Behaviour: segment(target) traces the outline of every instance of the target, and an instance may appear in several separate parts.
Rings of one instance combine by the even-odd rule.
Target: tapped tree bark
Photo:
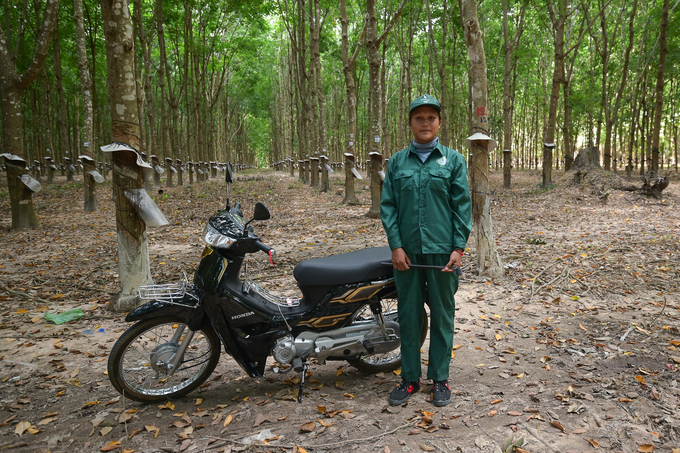
[[[136,98],[133,31],[128,0],[100,0],[106,43],[109,103],[111,118],[111,141],[125,143],[140,151],[140,128]],[[143,172],[138,168],[131,152],[112,152],[114,173],[113,180],[116,214],[120,292],[110,302],[109,309],[113,311],[124,311],[135,307],[139,301],[136,290],[139,285],[152,283],[151,277],[146,224],[135,212],[133,205],[125,195],[126,190],[144,189]]]
[[[473,154],[471,169],[470,186],[472,190],[472,217],[477,253],[477,266],[479,275],[499,278],[504,275],[503,267],[496,248],[490,206],[491,199],[489,195],[489,140],[475,140],[471,141]],[[469,67],[469,81],[471,97],[470,116],[470,130],[471,134],[478,132],[488,135],[487,87],[486,64],[482,32],[479,25],[476,0],[461,0],[461,12],[465,41],[468,49]]]
[[[24,146],[22,103],[23,96],[26,89],[38,76],[48,55],[49,45],[55,25],[59,1],[47,2],[44,13],[39,35],[36,41],[37,46],[29,67],[23,73],[19,74],[15,63],[17,55],[15,51],[18,47],[18,42],[15,47],[5,34],[5,30],[0,25],[0,100],[2,119],[2,153],[9,153],[17,156],[25,161],[26,157]],[[7,180],[12,216],[11,229],[19,229],[35,227],[39,225],[32,198],[32,193],[19,179],[24,172],[25,165],[17,164],[18,161],[5,159],[7,171]]]

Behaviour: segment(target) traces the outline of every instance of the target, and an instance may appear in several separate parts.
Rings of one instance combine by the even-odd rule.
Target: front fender
[[[205,310],[200,304],[194,308],[193,307],[174,304],[159,300],[153,300],[129,312],[124,321],[131,322],[145,320],[162,316],[173,315],[177,317],[192,330],[197,330],[203,323],[205,315]]]

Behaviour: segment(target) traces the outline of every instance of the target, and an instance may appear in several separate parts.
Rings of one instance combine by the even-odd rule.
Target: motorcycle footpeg
[[[369,354],[373,354],[375,352],[375,348],[374,345],[367,340],[364,340],[362,344]]]

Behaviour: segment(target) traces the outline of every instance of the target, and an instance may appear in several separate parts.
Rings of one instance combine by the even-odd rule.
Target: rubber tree
[[[366,32],[368,22],[364,20],[364,24],[359,36],[356,46],[351,56],[349,55],[349,19],[347,13],[346,0],[340,0],[341,45],[341,51],[347,98],[346,104],[347,112],[346,144],[345,151],[346,165],[350,164],[354,168],[355,147],[357,136],[357,88],[355,74],[356,63]],[[359,204],[359,202],[355,195],[354,176],[351,172],[347,172],[345,182],[345,196],[342,203]]]
[[[476,243],[477,257],[477,267],[479,275],[495,278],[501,278],[504,274],[503,267],[497,251],[494,236],[490,205],[491,199],[489,195],[489,146],[492,142],[488,136],[488,112],[487,108],[488,88],[486,72],[486,63],[483,39],[483,34],[479,25],[476,0],[461,0],[461,13],[465,42],[467,46],[469,65],[470,109],[470,125],[471,137],[466,141],[471,147],[473,153],[470,174],[470,185],[471,189],[473,229]]]
[[[510,38],[508,23],[508,0],[502,0],[503,12],[503,35],[504,65],[503,92],[503,114],[504,136],[503,164],[504,188],[509,189],[511,186],[511,179],[513,136],[513,122],[514,104],[516,81],[516,51],[518,44],[523,32],[525,14],[528,1],[525,0],[522,5],[520,16],[517,22],[514,34]]]
[[[381,83],[381,67],[382,61],[380,53],[380,47],[387,37],[402,12],[407,0],[402,0],[397,10],[385,28],[382,34],[378,35],[378,19],[376,9],[376,0],[367,0],[367,17],[366,52],[368,64],[371,122],[370,152],[382,154],[382,139],[383,133],[381,121],[382,116],[383,94]],[[380,218],[380,192],[372,191],[372,204],[367,214],[368,218]]]
[[[663,102],[664,80],[664,73],[667,50],[667,34],[669,10],[669,0],[664,0],[663,4],[662,17],[660,28],[660,36],[659,41],[660,43],[659,60],[657,68],[657,75],[655,91],[655,101],[654,118],[651,142],[652,150],[652,157],[650,171],[656,174],[659,168],[659,142]]]
[[[144,176],[139,166],[135,151],[111,152],[113,171],[113,187],[116,210],[116,220],[118,247],[118,257],[120,292],[110,302],[109,309],[113,311],[123,311],[131,309],[138,305],[137,286],[152,283],[145,221],[136,213],[134,203],[126,196],[126,192],[144,190]],[[104,25],[107,59],[109,104],[111,119],[111,138],[114,143],[126,144],[134,150],[140,150],[140,126],[136,96],[134,65],[134,50],[133,31],[128,0],[100,0]]]
[[[25,159],[22,105],[23,93],[38,76],[48,55],[49,45],[55,26],[59,1],[51,0],[46,3],[42,22],[36,42],[36,48],[29,66],[23,73],[19,73],[16,64],[18,50],[23,34],[23,30],[18,33],[14,41],[10,30],[5,31],[0,23],[0,108],[2,112],[2,154],[15,157],[5,158],[7,180],[12,216],[11,229],[19,229],[35,227],[39,225],[32,198],[32,191],[21,182],[20,178],[25,172]]]
[[[93,111],[92,94],[92,83],[90,75],[89,63],[87,57],[82,0],[74,0],[74,20],[76,31],[76,43],[78,63],[78,71],[80,76],[83,120],[82,131],[82,145],[81,154],[89,158],[81,158],[84,166],[84,210],[87,212],[97,211],[96,189],[94,177],[90,172],[95,171],[95,164],[93,151],[94,143]]]

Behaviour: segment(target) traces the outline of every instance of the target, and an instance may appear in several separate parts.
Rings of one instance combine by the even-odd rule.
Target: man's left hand
[[[457,251],[453,251],[450,256],[450,257],[449,261],[445,267],[442,271],[445,272],[453,272],[455,267],[461,267],[462,259],[461,254]]]

